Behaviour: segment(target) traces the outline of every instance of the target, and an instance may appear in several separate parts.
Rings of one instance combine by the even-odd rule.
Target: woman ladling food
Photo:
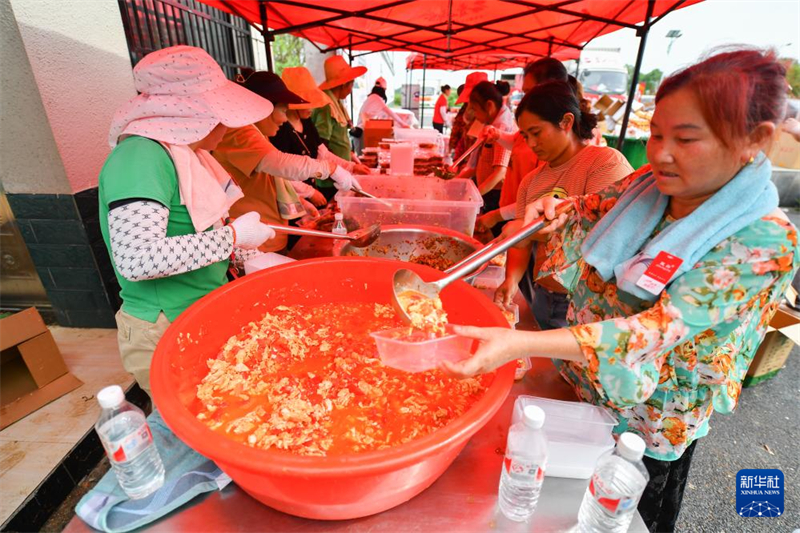
[[[613,409],[620,421],[614,432],[635,432],[647,442],[645,462],[651,477],[638,509],[651,531],[673,531],[696,441],[708,433],[711,413],[731,413],[736,406],[745,373],[798,263],[797,231],[778,207],[778,194],[770,179],[771,166],[764,153],[783,114],[786,90],[785,71],[772,53],[744,50],[718,54],[665,80],[657,95],[647,156],[651,164],[599,193],[571,198],[577,213],[559,216],[545,231],[552,232],[542,273],[554,275],[571,295],[568,320],[572,327],[540,332],[515,332],[502,329],[458,328],[459,333],[482,340],[477,354],[465,362],[446,366],[450,373],[465,376],[484,372],[517,358],[530,355],[553,358],[560,372],[583,400]],[[541,213],[553,220],[558,199],[542,198],[529,206],[525,218],[530,221]]]

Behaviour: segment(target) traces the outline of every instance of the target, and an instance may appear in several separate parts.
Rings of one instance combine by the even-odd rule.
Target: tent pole
[[[617,145],[617,150],[621,151],[624,144],[625,137],[631,111],[636,92],[641,68],[652,16],[656,0],[648,0],[647,12],[643,26],[637,32],[640,38],[640,43],[638,51],[636,63],[634,68],[632,80],[622,124]]]
[[[553,39],[551,36],[548,43],[548,52],[547,56],[550,57],[552,56]]]
[[[423,71],[422,86],[420,100],[420,128],[424,128],[424,106],[425,88],[426,80],[427,58],[427,54],[423,54]]]
[[[411,73],[412,69],[407,67],[406,72],[406,86],[403,92],[404,100],[404,108],[411,109],[410,91],[411,81]],[[412,67],[413,69],[413,62]]]
[[[579,78],[580,66],[580,56],[579,56],[576,62],[576,67],[575,74],[574,74],[576,78]]]
[[[269,72],[274,72],[274,68],[271,47],[271,42],[273,39],[273,34],[268,30],[267,7],[265,0],[259,0],[259,10],[262,28],[262,36],[264,41],[267,63],[267,68]]]
[[[353,59],[352,44],[352,34],[348,34],[348,54],[349,64],[352,68]],[[350,111],[351,121],[354,116],[354,97],[351,90],[350,99]]]

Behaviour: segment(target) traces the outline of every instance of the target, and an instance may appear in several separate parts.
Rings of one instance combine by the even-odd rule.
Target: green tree
[[[640,73],[639,78],[639,83],[645,83],[645,94],[654,94],[663,76],[663,72],[657,68],[647,73]],[[631,84],[633,79],[633,73],[634,67],[631,65],[625,65],[628,72],[628,83],[627,92],[629,93]]]
[[[452,86],[451,91],[451,92],[448,98],[448,108],[453,108],[457,106],[456,101],[458,97],[457,92],[457,88]]]
[[[303,41],[301,38],[288,34],[281,34],[276,36],[274,41],[271,44],[275,73],[280,76],[284,68],[291,67],[302,66],[304,62]]]
[[[791,94],[796,98],[800,98],[800,63],[793,59],[788,61],[786,78],[791,88]]]

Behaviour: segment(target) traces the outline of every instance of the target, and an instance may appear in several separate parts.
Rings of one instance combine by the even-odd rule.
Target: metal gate
[[[171,46],[183,44],[203,48],[218,62],[229,79],[234,79],[238,69],[242,67],[255,68],[251,34],[249,24],[240,17],[226,13],[195,0],[118,0],[133,66],[150,52]]]

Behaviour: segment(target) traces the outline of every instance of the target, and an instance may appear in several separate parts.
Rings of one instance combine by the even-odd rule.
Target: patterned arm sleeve
[[[108,226],[113,260],[118,272],[129,281],[140,281],[162,278],[200,269],[206,266],[228,259],[231,254],[234,239],[232,230],[228,226],[206,232],[170,237],[166,237],[169,212],[168,208],[158,202],[142,200],[130,203],[114,208],[108,213]]]
[[[742,259],[740,253],[748,247],[746,243],[736,242],[735,237],[722,253],[726,258],[721,261],[716,258],[703,261],[674,281],[662,294],[658,302],[648,310],[631,316],[580,325],[570,328],[588,362],[588,370],[593,382],[616,406],[632,406],[642,403],[652,395],[660,381],[662,366],[674,348],[702,334],[701,344],[711,346],[709,360],[695,362],[707,382],[719,389],[739,386],[750,361],[737,361],[739,350],[729,343],[730,335],[741,328],[763,333],[796,268],[796,249],[785,246],[789,241],[779,242],[779,234],[769,236],[773,246],[755,248]],[[606,289],[607,297],[616,298],[610,292]]]
[[[236,247],[234,250],[232,261],[235,268],[244,273],[244,266],[246,262],[261,255],[265,255],[265,253],[257,249],[247,249]]]

